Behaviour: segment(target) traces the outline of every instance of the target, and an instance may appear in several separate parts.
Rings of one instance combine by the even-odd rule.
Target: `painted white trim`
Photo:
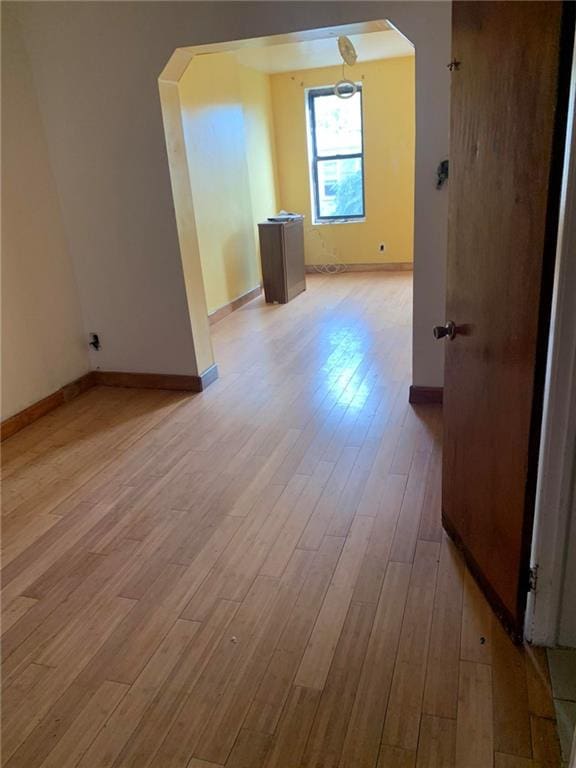
[[[576,462],[576,127],[575,123],[576,79],[576,50],[572,68],[566,147],[559,220],[559,229],[544,407],[531,561],[531,565],[538,567],[537,589],[528,598],[525,633],[528,640],[539,645],[576,644],[576,617],[571,623],[575,631],[574,637],[564,631],[560,636],[560,625],[567,627],[567,590],[572,590],[571,610],[576,612],[576,584],[568,584],[567,562],[570,557],[571,568],[576,567],[575,537],[569,535],[572,521],[572,535],[576,524],[573,506]]]

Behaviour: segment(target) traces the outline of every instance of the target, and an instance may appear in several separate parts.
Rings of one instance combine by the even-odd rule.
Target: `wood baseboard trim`
[[[95,385],[94,371],[91,371],[78,379],[65,385],[55,392],[29,406],[18,413],[2,421],[0,425],[0,441],[4,441],[21,430],[55,409],[86,391]]]
[[[443,387],[430,387],[411,385],[409,389],[409,404],[442,404],[443,400]]]
[[[442,510],[442,524],[444,529],[455,545],[462,554],[467,566],[490,605],[492,609],[499,619],[515,644],[522,644],[524,632],[522,626],[518,626],[510,612],[484,576],[476,561],[464,544],[455,527]]]
[[[262,291],[262,287],[259,285],[225,305],[219,308],[208,315],[209,324],[212,325],[217,323],[233,312],[239,309],[246,304],[261,295]]]
[[[1,422],[0,427],[0,443],[60,406],[95,386],[163,389],[175,391],[181,391],[202,392],[214,381],[218,378],[218,369],[215,363],[200,375],[196,376],[161,374],[124,373],[95,370],[64,386],[55,392]]]
[[[398,263],[359,263],[343,264],[338,266],[343,267],[342,272],[366,272],[389,271],[393,272],[402,271],[413,271],[413,264],[409,262],[400,262]],[[329,272],[330,267],[335,266],[330,264],[321,264],[317,265],[305,265],[305,272],[309,274]]]
[[[134,388],[165,389],[175,391],[184,391],[201,392],[218,377],[218,370],[215,364],[199,375],[156,374],[108,371],[94,371],[96,385],[103,386]]]
[[[200,387],[199,391],[203,391],[211,384],[218,379],[219,375],[217,364],[213,364],[208,368],[201,374],[197,377]]]

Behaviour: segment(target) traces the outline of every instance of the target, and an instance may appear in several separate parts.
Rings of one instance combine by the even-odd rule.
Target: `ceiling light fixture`
[[[350,80],[345,77],[345,65],[353,66],[357,60],[357,52],[351,40],[346,36],[340,36],[337,41],[338,45],[338,49],[342,58],[342,79],[337,82],[334,86],[334,93],[338,98],[345,99],[353,97],[359,88],[356,83]]]

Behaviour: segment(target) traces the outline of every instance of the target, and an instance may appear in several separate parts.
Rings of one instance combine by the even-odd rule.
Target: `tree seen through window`
[[[362,135],[362,94],[359,86],[357,92],[348,98],[338,98],[330,87],[308,91],[310,142],[312,153],[312,177],[315,220],[364,218],[363,140]]]

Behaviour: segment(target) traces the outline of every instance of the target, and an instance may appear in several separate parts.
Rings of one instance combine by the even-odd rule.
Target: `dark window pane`
[[[318,160],[317,166],[318,174],[318,214],[319,218],[328,217],[337,217],[360,216],[364,215],[363,206],[363,186],[361,157],[326,161]]]

